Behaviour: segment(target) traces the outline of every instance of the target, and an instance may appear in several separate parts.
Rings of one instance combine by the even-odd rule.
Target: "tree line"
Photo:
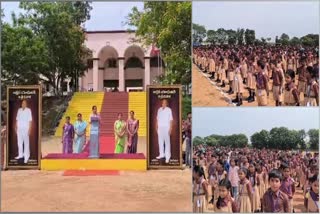
[[[258,149],[262,149],[264,148],[269,149],[290,150],[303,149],[318,150],[319,146],[319,130],[315,129],[310,129],[309,131],[301,130],[290,130],[284,127],[277,127],[270,130],[271,131],[263,130],[255,133],[250,137],[251,145],[248,144],[248,138],[243,134],[236,134],[227,136],[217,135],[212,135],[202,138],[198,136],[193,138],[193,145],[205,144],[211,146],[229,146],[233,148],[241,148],[247,146]]]
[[[265,45],[270,44],[272,38],[268,37],[269,38],[256,38],[255,30],[249,29],[239,28],[236,30],[220,28],[216,30],[207,30],[203,25],[193,24],[192,30],[193,34],[193,44],[200,44],[205,43],[213,45],[225,44],[232,45]],[[275,36],[275,44],[287,46],[295,46],[299,45],[308,46],[313,46],[315,47],[319,45],[319,34],[308,34],[300,38],[296,37],[289,38],[291,37],[284,33],[279,36]]]

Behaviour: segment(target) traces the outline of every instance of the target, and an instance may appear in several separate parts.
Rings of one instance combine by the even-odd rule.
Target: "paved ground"
[[[62,176],[62,172],[55,172],[32,170],[3,171],[1,175],[1,212],[78,212],[82,211],[109,212],[113,211],[124,212],[134,211],[137,212],[166,212],[170,211],[183,212],[190,212],[192,209],[191,184],[191,169],[183,170],[155,170],[143,172],[122,172],[117,176],[96,176],[84,177]],[[53,138],[45,138],[43,142],[42,150],[44,154],[51,152],[57,152],[61,151],[61,145],[57,139]],[[139,151],[146,147],[142,139],[140,142]]]

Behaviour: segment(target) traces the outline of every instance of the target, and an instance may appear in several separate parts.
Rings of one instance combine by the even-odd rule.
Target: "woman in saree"
[[[125,138],[126,130],[126,123],[122,118],[122,113],[119,113],[118,116],[118,120],[116,120],[114,124],[115,142],[115,153],[124,153],[124,149],[126,140]]]
[[[86,122],[82,120],[82,114],[80,113],[78,113],[77,118],[77,120],[74,125],[75,131],[76,136],[75,141],[76,148],[75,153],[81,153],[83,151],[83,147],[85,143],[86,137],[86,130],[87,124]]]
[[[92,110],[92,114],[90,115],[90,119],[89,119],[91,127],[90,131],[90,135],[89,152],[89,158],[99,158],[99,142],[100,124],[100,116],[97,111],[97,107],[93,105]]]
[[[74,132],[74,128],[72,124],[70,122],[70,117],[68,116],[67,115],[65,124],[63,125],[62,136],[62,142],[63,146],[62,153],[65,154],[69,154],[73,153],[73,146]]]
[[[138,134],[139,125],[139,121],[140,120],[136,119],[135,120],[134,111],[130,111],[130,115],[128,120],[127,121],[127,135],[128,137],[127,142],[128,146],[127,149],[127,153],[131,153],[134,154],[137,152]]]

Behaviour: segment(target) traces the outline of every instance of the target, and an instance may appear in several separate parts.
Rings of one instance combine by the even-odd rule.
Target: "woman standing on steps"
[[[139,120],[134,118],[134,111],[130,111],[130,116],[127,122],[127,132],[128,138],[127,142],[128,146],[127,149],[127,153],[131,153],[133,154],[137,153],[138,134],[139,124]]]
[[[125,136],[126,132],[126,123],[122,118],[122,113],[118,113],[118,120],[116,120],[114,124],[115,142],[115,152],[113,153],[124,153],[124,149],[126,140]]]
[[[89,158],[99,158],[99,142],[100,124],[100,120],[101,120],[100,116],[97,111],[97,107],[93,105],[92,110],[93,111],[92,114],[90,116],[89,122],[91,126],[90,132],[90,136],[89,153]]]
[[[86,136],[86,132],[87,124],[86,122],[82,120],[82,114],[80,113],[78,113],[77,118],[78,118],[74,125],[75,132],[76,136],[75,141],[76,149],[75,153],[81,153],[83,149],[84,143],[85,145]]]

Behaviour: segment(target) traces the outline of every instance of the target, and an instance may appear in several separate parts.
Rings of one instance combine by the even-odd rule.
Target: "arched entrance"
[[[110,91],[116,88],[118,89],[119,87],[119,67],[118,58],[119,56],[117,50],[113,47],[108,45],[108,46],[103,47],[100,51],[98,56],[99,60],[98,64],[99,74],[99,87],[97,87],[101,90]]]
[[[127,91],[142,91],[144,90],[145,82],[145,66],[144,53],[141,47],[135,45],[131,45],[133,46],[128,47],[125,52],[124,55],[124,79],[125,81],[124,86],[124,90]]]

